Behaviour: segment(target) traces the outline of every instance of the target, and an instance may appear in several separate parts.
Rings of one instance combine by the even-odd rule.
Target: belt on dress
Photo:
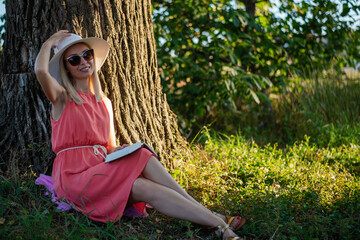
[[[66,148],[58,152],[56,155],[57,156],[62,152],[69,150],[83,148],[93,148],[95,156],[96,155],[101,155],[105,160],[107,155],[107,150],[104,146],[100,145],[88,145],[86,146],[79,146]],[[99,150],[99,148],[102,149],[105,155],[105,157]]]

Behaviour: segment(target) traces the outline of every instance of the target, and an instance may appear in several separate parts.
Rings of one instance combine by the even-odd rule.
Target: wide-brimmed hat
[[[87,45],[92,49],[94,49],[94,57],[96,65],[96,72],[100,69],[104,63],[108,55],[110,47],[108,43],[103,39],[94,37],[86,38],[82,38],[76,34],[72,34],[64,39],[58,43],[56,48],[54,48],[54,55],[51,59],[49,63],[49,73],[60,83],[62,83],[61,79],[60,68],[60,64],[63,64],[62,56],[65,51],[70,47],[78,43],[83,43]]]

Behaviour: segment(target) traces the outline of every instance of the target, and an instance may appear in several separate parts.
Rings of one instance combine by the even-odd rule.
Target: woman
[[[238,239],[237,235],[232,231],[238,229],[245,223],[245,219],[238,217],[228,219],[220,214],[214,214],[191,197],[171,176],[160,163],[154,154],[146,149],[142,148],[124,158],[108,163],[103,162],[107,153],[115,151],[123,147],[116,147],[112,107],[110,101],[103,95],[97,73],[107,57],[109,50],[109,45],[105,40],[97,38],[82,38],[63,29],[51,36],[42,46],[35,63],[35,72],[38,80],[47,97],[52,103],[51,117],[52,131],[52,148],[57,155],[54,162],[52,176],[54,185],[54,189],[59,197],[64,197],[78,209],[91,219],[102,222],[115,221],[121,217],[127,206],[132,206],[144,214],[145,202],[166,215],[217,229],[216,233],[227,239]],[[51,48],[54,48],[54,55],[49,62]]]

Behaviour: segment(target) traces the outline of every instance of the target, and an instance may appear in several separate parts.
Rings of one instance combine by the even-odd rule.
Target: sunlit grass
[[[360,186],[359,182],[360,170],[360,148],[355,145],[330,148],[322,148],[309,144],[309,139],[281,149],[274,145],[259,147],[253,142],[247,142],[240,136],[222,136],[222,138],[210,136],[209,132],[205,131],[204,137],[206,143],[204,152],[194,146],[194,158],[186,158],[177,171],[183,174],[175,174],[178,181],[183,183],[202,203],[214,209],[233,214],[240,214],[250,219],[242,232],[246,236],[257,239],[268,239],[274,235],[278,239],[306,239],[310,238],[329,239],[352,239],[360,233]]]

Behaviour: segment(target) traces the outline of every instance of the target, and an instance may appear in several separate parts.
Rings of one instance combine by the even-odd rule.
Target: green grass
[[[170,172],[195,198],[211,209],[228,214],[239,214],[246,217],[248,221],[244,228],[237,233],[247,239],[356,239],[360,234],[360,145],[321,148],[309,143],[309,139],[281,149],[274,145],[258,146],[253,142],[249,142],[239,135],[235,136],[212,136],[206,129],[200,137],[205,143],[205,148],[193,143],[189,149],[184,149],[174,156],[175,169]],[[106,224],[96,223],[77,212],[57,212],[49,196],[44,196],[44,188],[33,184],[35,176],[27,172],[16,180],[2,179],[0,185],[0,223],[0,239],[172,239],[212,239],[210,234],[200,226],[168,218],[152,209],[148,218],[122,218],[119,222]]]
[[[299,140],[304,140],[305,135],[311,136],[310,141],[320,146],[339,146],[343,144],[360,144],[360,99],[359,95],[360,91],[360,75],[337,75],[334,73],[329,73],[317,78],[303,80],[299,79],[289,84],[287,92],[275,96],[272,100],[273,115],[276,116],[274,120],[275,124],[272,129],[264,129],[253,136],[261,140],[261,135],[265,135],[265,142],[271,140],[268,136],[272,136],[273,142],[279,142],[287,144],[293,143]]]
[[[246,142],[242,137],[236,136],[211,137],[207,133],[202,137],[206,138],[206,151],[210,156],[199,155],[192,159],[188,159],[180,170],[186,178],[177,180],[192,189],[194,195],[198,196],[204,203],[214,209],[235,214],[239,213],[250,220],[240,234],[252,239],[302,239],[356,239],[360,232],[360,167],[359,146],[355,145],[332,148],[321,148],[309,144],[309,139],[279,150],[275,144],[259,147],[253,142]]]

